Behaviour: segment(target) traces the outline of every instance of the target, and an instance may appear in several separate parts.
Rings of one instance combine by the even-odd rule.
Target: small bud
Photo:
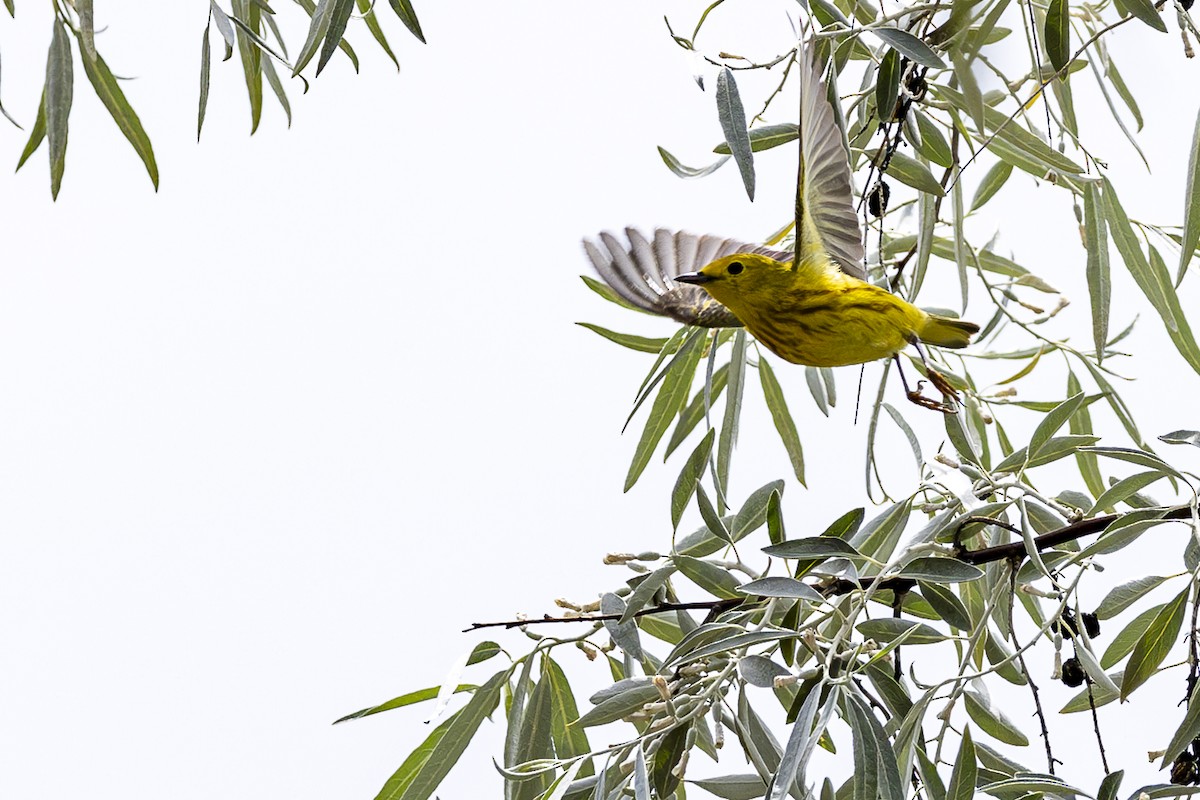
[[[576,643],[578,648],[583,652],[589,661],[595,661],[599,654],[595,647],[586,642],[581,641]]]
[[[662,675],[655,675],[652,679],[652,683],[658,691],[664,701],[668,701],[672,698],[668,688],[668,682]]]
[[[1018,392],[1015,387],[1005,387],[995,392],[993,396],[997,398],[1003,398],[1016,396]]]
[[[774,677],[773,682],[773,688],[779,689],[794,685],[798,679],[796,675],[779,675]]]
[[[555,605],[560,608],[572,610],[577,612],[581,610],[580,606],[564,598],[556,598],[554,601]]]
[[[609,553],[604,557],[603,562],[606,565],[618,565],[627,563],[631,561],[636,560],[637,556],[631,553]]]
[[[637,554],[636,559],[640,561],[656,561],[662,558],[662,557],[659,553],[651,551],[641,553]]]
[[[939,463],[953,469],[959,469],[961,465],[959,462],[949,455],[942,453],[935,454],[935,460]]]

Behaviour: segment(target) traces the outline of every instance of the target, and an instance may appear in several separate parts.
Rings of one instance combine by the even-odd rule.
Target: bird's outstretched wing
[[[724,306],[713,299],[701,287],[677,283],[673,276],[698,270],[716,259],[737,253],[758,253],[785,262],[793,260],[791,253],[714,235],[698,235],[658,228],[650,240],[637,228],[625,228],[626,242],[607,231],[600,233],[598,243],[586,238],[583,243],[588,257],[603,280],[625,301],[649,313],[670,317],[681,323],[711,328],[739,327],[743,324]]]
[[[843,132],[836,123],[830,99],[813,51],[812,43],[801,41],[798,53],[798,69],[800,84],[800,158],[796,204],[796,234],[801,263],[807,255],[826,253],[845,273],[861,279],[866,279],[861,227],[854,208],[849,160]]]

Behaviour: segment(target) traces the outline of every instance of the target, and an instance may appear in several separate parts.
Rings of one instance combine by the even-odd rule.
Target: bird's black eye
[[[744,265],[740,262],[735,261],[730,263],[727,269],[728,274],[732,275],[736,275],[741,273],[744,269]]]

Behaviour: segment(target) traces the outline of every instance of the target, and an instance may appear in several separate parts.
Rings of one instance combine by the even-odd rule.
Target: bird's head
[[[749,253],[741,253],[723,257],[708,264],[697,272],[683,274],[675,277],[678,282],[702,286],[715,300],[730,308],[736,314],[748,299],[767,293],[773,293],[790,283],[790,265],[764,255]]]

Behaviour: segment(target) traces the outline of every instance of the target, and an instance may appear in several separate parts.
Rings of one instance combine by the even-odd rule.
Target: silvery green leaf
[[[745,189],[750,200],[754,200],[755,188],[755,178],[753,158],[746,118],[733,73],[727,66],[718,75],[716,94],[719,121],[727,142],[739,169]]]

